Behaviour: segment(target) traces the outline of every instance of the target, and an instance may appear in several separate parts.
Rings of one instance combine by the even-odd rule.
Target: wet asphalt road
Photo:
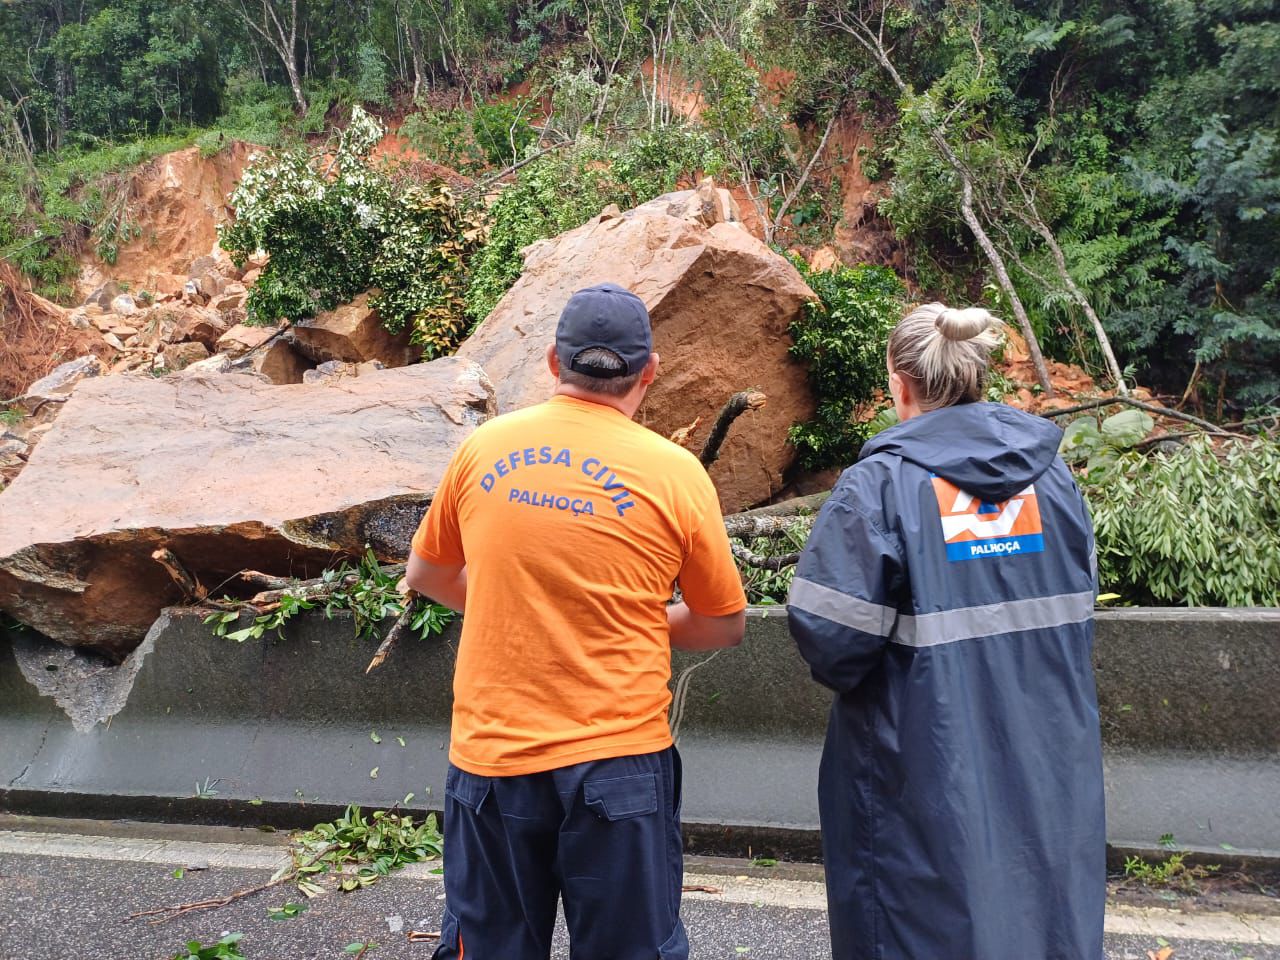
[[[351,960],[346,945],[373,941],[379,948],[367,954],[373,960],[427,960],[435,943],[409,943],[408,930],[437,931],[443,904],[439,880],[395,874],[374,887],[349,894],[330,893],[310,901],[304,914],[289,920],[269,920],[267,908],[305,899],[288,887],[279,887],[212,911],[189,914],[159,925],[126,918],[132,912],[222,895],[267,881],[271,870],[223,867],[187,869],[177,878],[174,864],[103,859],[101,850],[90,857],[0,853],[0,960],[168,960],[189,938],[211,943],[229,931],[244,933],[241,947],[247,960]],[[684,914],[695,960],[768,958],[772,960],[830,960],[824,911],[813,908],[812,884],[760,880],[758,901],[729,903],[707,894],[686,895]],[[1171,921],[1166,932],[1148,935],[1107,934],[1107,960],[1145,960],[1166,943],[1175,950],[1170,960],[1280,960],[1280,946],[1185,938]],[[562,928],[558,934],[554,960],[568,960],[568,947]],[[809,897],[795,895],[791,888],[809,887]],[[716,876],[703,876],[695,882],[718,883]]]

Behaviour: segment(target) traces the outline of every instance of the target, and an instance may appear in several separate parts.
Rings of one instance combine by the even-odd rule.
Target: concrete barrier
[[[413,793],[410,809],[442,807],[456,627],[430,641],[403,640],[382,668],[364,675],[373,645],[355,640],[350,619],[309,614],[292,621],[287,638],[237,643],[215,636],[190,612],[175,609],[161,619],[137,654],[119,668],[89,659],[33,635],[12,635],[12,653],[0,647],[0,808],[22,813],[301,825],[328,817],[347,802],[383,807]],[[1189,849],[1280,857],[1280,610],[1127,610],[1099,612],[1095,659],[1103,721],[1109,838],[1116,846],[1150,848],[1167,832]],[[690,849],[701,852],[817,858],[816,772],[831,695],[813,683],[789,639],[782,608],[756,608],[743,646],[716,654],[675,656],[678,737],[687,772],[684,808]]]

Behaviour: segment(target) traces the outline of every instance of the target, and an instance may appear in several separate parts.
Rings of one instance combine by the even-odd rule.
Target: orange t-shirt
[[[545,403],[493,419],[474,431],[457,450],[413,542],[413,551],[429,563],[467,566],[467,600],[455,673],[450,760],[461,769],[479,775],[522,775],[598,759],[659,751],[673,744],[668,724],[670,652],[666,607],[677,580],[690,609],[705,616],[727,615],[745,608],[745,595],[731,554],[714,487],[696,457],[609,407],[560,395]]]

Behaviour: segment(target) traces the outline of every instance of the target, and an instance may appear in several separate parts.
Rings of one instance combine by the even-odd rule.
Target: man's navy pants
[[[674,747],[657,753],[593,761],[540,773],[509,777],[480,777],[450,766],[446,783],[444,861],[446,909],[434,960],[549,960],[558,897],[562,895],[573,960],[687,960],[688,942],[679,915],[683,869],[679,813],[681,789],[681,762]]]

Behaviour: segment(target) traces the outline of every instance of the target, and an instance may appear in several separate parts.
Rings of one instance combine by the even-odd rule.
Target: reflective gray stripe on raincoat
[[[944,408],[911,419],[872,438],[822,508],[797,570],[788,606],[791,631],[816,680],[836,691],[820,773],[819,794],[834,960],[1099,960],[1102,956],[1105,853],[1101,747],[1091,658],[1095,583],[1092,528],[1084,501],[1056,451],[1061,432],[1051,422],[1002,405],[980,403]]]

